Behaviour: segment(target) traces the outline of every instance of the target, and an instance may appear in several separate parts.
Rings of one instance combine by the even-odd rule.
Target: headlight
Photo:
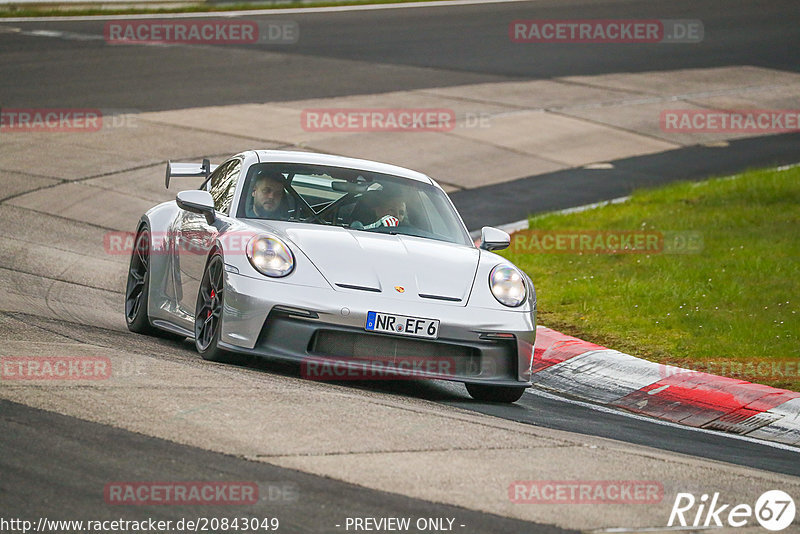
[[[507,265],[498,265],[491,270],[489,281],[490,288],[492,293],[497,300],[505,306],[516,307],[520,305],[525,301],[526,295],[526,286],[523,278],[521,274],[517,269]]]
[[[288,246],[282,241],[276,237],[265,235],[259,235],[254,237],[248,242],[246,250],[247,256],[253,267],[262,274],[272,277],[282,277],[291,273],[294,266],[294,258],[292,253]]]

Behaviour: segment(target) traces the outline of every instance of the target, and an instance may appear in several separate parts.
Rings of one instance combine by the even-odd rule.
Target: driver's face
[[[271,212],[278,208],[283,195],[283,188],[282,184],[275,180],[271,179],[262,179],[257,184],[252,193],[255,208],[262,212]]]

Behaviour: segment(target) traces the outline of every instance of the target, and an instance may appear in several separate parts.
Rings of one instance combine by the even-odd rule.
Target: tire
[[[150,274],[150,235],[149,228],[145,225],[137,231],[134,247],[131,256],[125,294],[125,316],[128,329],[133,332],[146,335],[159,335],[158,330],[151,325],[147,314]]]
[[[468,393],[476,400],[486,402],[509,403],[513,403],[519,400],[522,396],[526,388],[515,386],[492,386],[467,383],[466,386]]]
[[[219,253],[214,253],[210,257],[205,269],[198,294],[195,317],[195,343],[197,350],[205,360],[223,363],[235,363],[234,359],[230,353],[218,347],[219,341],[224,300],[224,265],[222,257]]]

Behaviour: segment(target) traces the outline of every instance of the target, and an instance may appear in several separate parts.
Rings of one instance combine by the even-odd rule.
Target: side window
[[[215,210],[221,213],[228,214],[236,187],[237,180],[241,169],[241,161],[237,159],[228,162],[216,169],[211,179],[209,191],[214,201]]]
[[[214,187],[218,186],[222,180],[222,178],[225,174],[228,167],[233,161],[229,161],[224,163],[216,168],[211,174],[210,179],[208,183],[205,188],[210,191]]]

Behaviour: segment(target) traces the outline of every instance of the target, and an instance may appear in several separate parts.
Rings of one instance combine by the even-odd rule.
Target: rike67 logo
[[[762,494],[756,501],[754,507],[744,503],[736,505],[724,504],[720,501],[720,495],[717,491],[709,498],[709,494],[703,494],[698,500],[692,493],[678,493],[672,508],[669,519],[668,526],[695,527],[741,527],[753,524],[753,517],[764,528],[771,531],[781,531],[788,527],[794,520],[796,511],[794,502],[791,496],[780,490],[771,490]]]

